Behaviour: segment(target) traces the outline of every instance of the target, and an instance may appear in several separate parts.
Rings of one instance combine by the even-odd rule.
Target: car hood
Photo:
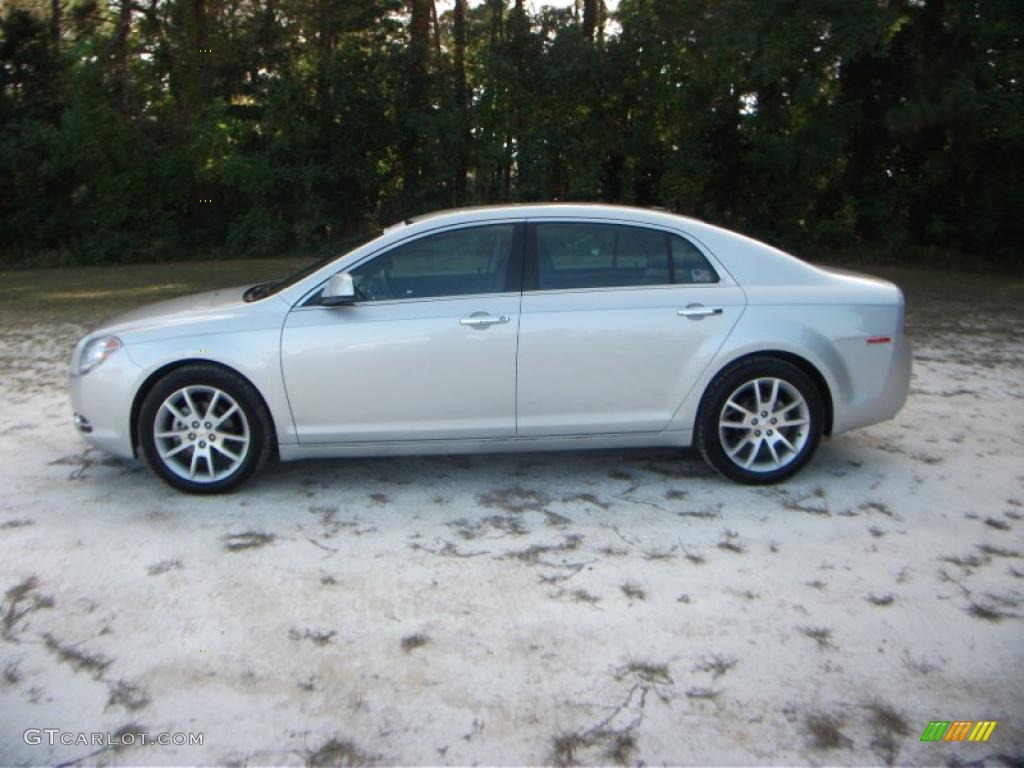
[[[195,294],[149,304],[115,316],[106,321],[90,335],[122,335],[137,334],[151,338],[168,337],[198,332],[218,332],[224,330],[233,330],[236,325],[262,313],[268,302],[273,306],[284,305],[280,298],[273,296],[251,303],[245,302],[242,295],[249,286],[239,286]]]

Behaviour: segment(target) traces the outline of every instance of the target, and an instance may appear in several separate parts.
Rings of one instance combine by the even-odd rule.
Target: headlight
[[[76,374],[84,375],[101,364],[123,346],[121,341],[115,337],[102,337],[93,340],[85,346],[80,357]]]

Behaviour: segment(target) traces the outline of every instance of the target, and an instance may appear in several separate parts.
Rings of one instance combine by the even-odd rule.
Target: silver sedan
[[[89,443],[125,458],[141,454],[160,477],[182,491],[208,493],[230,490],[257,471],[272,455],[284,460],[327,457],[695,445],[713,469],[743,483],[771,483],[790,477],[811,458],[821,438],[892,418],[906,401],[912,356],[904,332],[905,300],[896,285],[877,279],[812,266],[770,246],[706,223],[658,211],[599,205],[527,205],[455,210],[408,220],[348,252],[278,281],[165,301],[119,316],[80,340],[72,355],[70,385],[75,427]]]

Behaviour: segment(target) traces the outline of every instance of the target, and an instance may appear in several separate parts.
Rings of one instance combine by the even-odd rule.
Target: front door
[[[290,312],[282,334],[282,368],[300,443],[337,443],[509,437],[515,435],[515,374],[520,295],[522,225],[511,222],[459,228],[424,236],[376,256],[351,270],[358,300],[350,306],[328,307],[311,302]]]

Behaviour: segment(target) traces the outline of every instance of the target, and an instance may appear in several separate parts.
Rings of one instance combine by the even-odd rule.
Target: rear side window
[[[623,287],[685,283],[716,283],[719,279],[700,251],[683,238],[658,230],[623,225],[579,223],[541,223],[535,224],[533,278],[530,282],[540,290]]]
[[[669,235],[670,246],[673,262],[675,282],[683,284],[704,283],[719,283],[719,277],[705,257],[691,242],[680,236]]]

